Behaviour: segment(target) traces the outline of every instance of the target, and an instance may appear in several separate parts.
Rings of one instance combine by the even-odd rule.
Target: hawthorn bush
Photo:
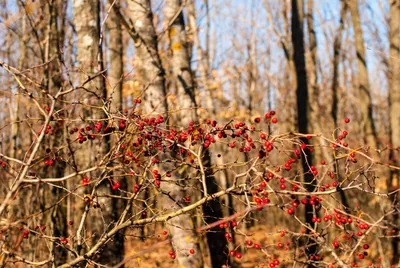
[[[400,169],[371,157],[369,148],[359,145],[358,137],[346,129],[352,124],[349,118],[344,119],[340,128],[332,131],[332,138],[310,133],[279,133],[279,112],[269,111],[249,122],[213,118],[192,122],[185,126],[174,125],[171,114],[145,114],[141,112],[141,98],[134,99],[132,109],[110,113],[105,102],[104,107],[94,107],[105,118],[95,119],[66,116],[64,111],[73,107],[76,103],[63,104],[63,98],[74,91],[74,87],[53,95],[44,92],[42,97],[21,90],[21,95],[33,103],[40,115],[29,127],[33,141],[25,146],[23,159],[14,159],[1,152],[1,173],[5,190],[0,207],[2,256],[2,263],[22,263],[39,266],[54,263],[59,256],[67,256],[61,267],[71,267],[82,263],[101,264],[102,250],[106,244],[128,229],[137,230],[152,225],[159,226],[160,243],[173,245],[161,258],[174,260],[178,254],[193,255],[198,249],[182,247],[169,239],[168,220],[183,214],[190,214],[195,220],[196,230],[200,238],[207,232],[222,232],[226,240],[226,266],[239,266],[249,253],[256,254],[256,266],[261,267],[287,267],[295,264],[319,267],[388,267],[393,252],[389,253],[390,240],[399,236],[398,227],[393,221],[393,215],[398,214],[397,190],[388,192],[381,185],[385,172]],[[204,208],[212,201],[216,201],[228,208],[229,214],[206,222]],[[112,203],[119,200],[123,206],[112,221],[101,216],[103,212],[109,210]],[[169,196],[176,205],[167,210],[160,207],[160,196]],[[182,188],[182,197],[171,196],[168,187],[171,183]],[[207,162],[210,154],[214,157],[223,158],[224,164],[216,166]],[[56,219],[53,214],[56,207],[65,208],[67,212]],[[265,237],[254,236],[251,231],[256,227],[265,231]],[[219,172],[226,172],[231,179],[227,182],[219,181]],[[65,136],[54,146],[57,133],[63,129]],[[208,186],[211,182],[219,186],[217,191],[208,193]],[[56,176],[59,166],[68,171],[62,176]],[[147,236],[145,231],[141,237],[131,238],[139,241]],[[304,181],[304,176],[313,176],[310,182]],[[330,160],[316,157],[322,155],[331,156]],[[235,201],[226,204],[226,195]],[[53,234],[62,227],[58,237]],[[106,142],[109,150],[101,149]],[[221,145],[223,150],[216,149],[217,144]],[[101,229],[95,222],[103,223]],[[358,203],[351,202],[355,196]]]

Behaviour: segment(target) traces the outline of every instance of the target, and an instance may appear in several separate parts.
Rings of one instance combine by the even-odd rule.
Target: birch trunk
[[[168,108],[166,100],[165,73],[158,52],[158,45],[156,32],[153,23],[153,17],[149,0],[128,0],[128,8],[130,9],[134,28],[137,35],[135,42],[136,53],[135,64],[138,79],[144,89],[144,100],[145,112],[152,114],[162,114],[167,116]],[[178,1],[167,1],[166,16],[170,18],[176,14],[178,15],[175,21],[171,21],[172,25],[169,33],[173,44],[181,44],[175,47],[180,48],[173,51],[173,56],[174,74],[178,80],[178,90],[185,94],[179,97],[185,101],[182,105],[192,106],[193,101],[190,96],[186,91],[193,90],[193,81],[190,75],[190,67],[185,42],[183,21]],[[203,267],[200,249],[198,245],[197,236],[194,230],[194,224],[190,214],[183,214],[167,221],[168,227],[178,263],[183,267]],[[184,193],[182,187],[173,182],[161,182],[161,189],[169,193],[169,196],[164,195],[162,200],[164,209],[168,210],[172,208],[176,209],[180,206],[173,200],[180,200]],[[195,117],[195,109],[191,113],[187,113],[187,117],[181,114],[181,119],[185,122],[192,121]],[[179,178],[179,174],[174,172],[172,177],[175,181]],[[164,164],[159,169],[168,170],[168,166]],[[191,255],[187,251],[194,248],[195,254]],[[176,34],[171,36],[171,31]]]
[[[104,69],[103,64],[103,57],[100,40],[100,2],[96,0],[73,0],[73,6],[74,20],[77,36],[77,60],[79,64],[79,79],[80,83],[84,82],[89,76],[93,76]],[[82,213],[77,213],[77,217],[74,221],[78,224],[82,221],[84,226],[96,234],[95,239],[112,227],[116,217],[114,203],[111,198],[103,197],[97,199],[102,209],[98,209],[90,208],[87,204],[85,210],[95,210],[89,212],[94,214],[92,222],[86,222],[85,217],[81,217]],[[118,263],[122,260],[124,253],[120,246],[119,235],[112,239],[103,247],[98,261],[107,265],[114,265]],[[86,94],[85,103],[101,107],[107,94],[104,79],[101,77],[97,77],[85,85],[88,90],[95,93]],[[109,137],[96,140],[90,144],[88,149],[94,152],[90,161],[84,160],[86,156],[79,155],[82,164],[86,165],[91,162],[96,161],[109,151]],[[85,119],[105,119],[104,110],[98,109],[84,110],[85,115]],[[97,190],[97,194],[101,196],[107,196],[110,192],[110,188],[107,181],[103,181]],[[79,230],[77,236],[77,244],[76,249],[78,253],[83,249],[83,232]],[[83,205],[78,208],[83,212]],[[76,200],[79,205],[82,201]]]

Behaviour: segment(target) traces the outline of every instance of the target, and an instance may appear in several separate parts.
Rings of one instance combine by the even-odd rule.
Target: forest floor
[[[283,238],[277,229],[273,235],[265,233],[266,227],[258,225],[246,231],[248,238],[236,232],[235,243],[238,251],[243,253],[242,259],[231,258],[231,267],[241,267],[245,268],[264,267],[269,267],[268,264],[276,258],[278,258],[281,264],[285,264],[285,260],[282,256],[292,256],[290,244],[286,250],[286,243],[292,243],[287,236]],[[165,268],[180,268],[176,261],[170,258],[169,253],[171,247],[167,237],[162,234],[162,230],[158,230],[153,237],[139,243],[140,239],[127,239],[126,248],[125,267],[130,268],[138,267],[145,268],[152,268],[156,267]],[[254,243],[258,243],[262,245],[262,250],[246,246],[246,240],[250,240]],[[209,262],[209,256],[204,256],[206,263]],[[278,243],[283,243],[283,248],[277,247]],[[230,242],[230,249],[235,247]],[[138,236],[138,233],[131,235]],[[203,267],[209,267],[207,264]],[[280,265],[279,267],[284,267],[284,265]]]

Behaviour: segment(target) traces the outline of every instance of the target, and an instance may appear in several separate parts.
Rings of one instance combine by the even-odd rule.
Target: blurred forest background
[[[230,0],[0,0],[0,160],[3,166],[0,175],[2,234],[1,265],[15,265],[9,260],[31,259],[34,265],[60,265],[78,258],[87,240],[100,238],[88,226],[82,237],[82,215],[86,209],[79,200],[87,193],[79,185],[93,182],[90,177],[103,176],[100,159],[114,148],[112,143],[122,145],[113,135],[107,142],[84,144],[79,151],[71,136],[81,128],[102,129],[104,118],[113,121],[124,131],[128,112],[170,115],[168,126],[179,129],[187,128],[190,122],[203,122],[216,119],[220,125],[246,121],[250,125],[269,111],[276,111],[277,124],[268,124],[268,132],[277,136],[287,133],[321,134],[326,140],[311,139],[310,144],[315,147],[314,166],[325,160],[329,166],[319,171],[327,176],[336,173],[338,183],[350,173],[348,163],[340,167],[328,144],[330,140],[340,142],[338,135],[345,129],[349,134],[345,142],[369,157],[357,162],[357,172],[364,173],[372,192],[392,192],[399,189],[399,169],[384,166],[398,167],[400,163],[400,0]],[[176,253],[177,261],[168,256],[169,246],[162,224],[121,231],[94,260],[115,267],[220,267],[228,262],[224,232],[200,233],[195,254],[199,262],[188,261],[188,255]],[[397,193],[386,197],[359,191],[347,191],[331,197],[345,212],[361,218],[366,214],[372,223],[391,209],[395,211],[369,242],[375,251],[367,257],[374,262],[380,257],[382,267],[399,264],[398,203]],[[278,256],[288,264],[297,259],[294,238],[303,226],[297,226],[290,238],[282,239],[281,231],[293,226],[293,220],[280,213],[278,206],[246,218],[234,238],[242,250],[248,233],[264,247],[268,260]],[[91,217],[90,223],[103,222],[103,228],[123,223],[129,213],[139,218],[151,215],[164,202],[159,201],[156,193],[148,187],[134,203],[125,207],[127,198],[110,198],[111,194],[103,196],[106,207]],[[243,153],[217,142],[209,152],[209,166],[215,168],[216,186],[208,192],[216,192],[232,185],[236,175],[246,171],[251,165],[254,153]],[[199,227],[244,210],[247,206],[243,196],[223,196],[208,213],[206,206],[201,213],[212,215],[208,220],[189,216],[184,221]],[[266,260],[265,254],[250,252],[230,261],[238,267],[256,267]],[[30,233],[40,230],[41,225],[48,229],[48,237],[39,243],[31,236],[27,241],[21,242],[28,235],[22,231],[30,227]],[[38,143],[46,112],[58,121],[46,130],[52,136]],[[282,163],[294,146],[288,145],[274,156]],[[288,246],[286,254],[269,248],[281,242]],[[134,182],[123,179],[118,187],[134,190]],[[198,201],[202,195],[191,187],[185,194]],[[49,179],[48,183],[35,183],[35,178],[67,178],[59,181]],[[313,192],[327,184],[322,180],[307,191]],[[83,142],[96,138],[89,135],[77,138]],[[122,177],[130,171],[112,170]],[[342,252],[350,253],[354,245],[349,244]],[[176,231],[168,229],[173,243]],[[245,163],[234,167],[227,164],[232,162]],[[65,245],[72,245],[70,250],[61,250]],[[382,239],[389,231],[392,237]],[[171,193],[180,192],[172,186]],[[369,212],[362,214],[360,207]],[[53,104],[51,96],[57,96]],[[320,266],[329,264],[329,259]]]

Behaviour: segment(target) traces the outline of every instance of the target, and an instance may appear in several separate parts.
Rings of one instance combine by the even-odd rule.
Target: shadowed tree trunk
[[[136,37],[134,41],[136,50],[135,65],[137,72],[137,78],[141,84],[145,88],[144,97],[144,105],[146,113],[160,114],[166,117],[168,110],[166,99],[165,74],[158,52],[157,44],[157,37],[153,21],[153,16],[149,0],[128,0],[128,7],[131,12],[131,17]],[[178,63],[178,66],[174,66],[174,75],[177,79],[178,90],[187,96],[180,96],[183,105],[193,107],[192,92],[189,94],[185,91],[193,90],[193,83],[191,78],[183,23],[183,19],[181,11],[178,13],[180,6],[179,1],[167,1],[166,14],[170,21],[171,25],[169,35],[175,49],[173,52],[173,65]],[[182,267],[202,267],[203,263],[200,249],[198,245],[197,236],[194,230],[194,224],[190,214],[183,214],[168,221],[167,222],[176,256],[177,260]],[[184,194],[182,187],[175,182],[181,177],[178,172],[173,172],[172,176],[172,180],[161,183],[160,189],[170,194],[162,197],[163,208],[167,210],[180,207],[177,201],[181,200]],[[181,119],[185,122],[189,122],[195,119],[195,109],[189,113],[188,111],[185,116],[181,113]],[[160,169],[167,171],[169,168],[168,164],[161,164]],[[191,248],[195,251],[193,255],[187,254]],[[175,21],[171,16],[177,15]],[[171,37],[171,30],[173,34]]]
[[[332,89],[332,98],[331,115],[333,119],[334,123],[334,127],[337,128],[338,126],[338,109],[339,91],[338,93],[339,87],[339,65],[341,52],[342,40],[342,36],[345,25],[345,16],[347,12],[347,5],[346,1],[342,1],[341,9],[340,14],[340,20],[339,27],[335,36],[333,49],[334,53],[333,58],[333,66]]]
[[[292,16],[291,25],[292,29],[291,34],[294,52],[294,61],[295,65],[297,86],[296,90],[297,102],[297,110],[298,128],[299,132],[305,134],[309,132],[308,121],[308,111],[309,107],[308,102],[308,85],[305,61],[305,54],[303,31],[303,0],[292,0]],[[309,192],[314,192],[315,187],[312,183],[313,179],[313,175],[309,172],[309,168],[312,164],[312,158],[308,150],[306,148],[304,151],[305,154],[302,158],[302,167],[304,174],[304,181]],[[312,205],[308,202],[305,207],[305,213],[306,223],[311,227],[314,225],[312,219],[314,216],[314,210]],[[313,241],[310,241],[306,247],[306,254],[309,256],[316,253],[317,247]],[[302,138],[302,142],[308,145],[308,139]],[[306,232],[310,232],[308,228]],[[312,264],[310,267],[314,267]]]
[[[199,79],[204,90],[206,106],[208,115],[216,118],[216,110],[210,89],[210,84],[208,79],[209,67],[207,64],[208,61],[204,59],[204,52],[200,43],[197,25],[196,9],[194,0],[190,0],[188,6],[188,18],[189,24],[196,49],[200,77]],[[211,258],[212,267],[220,267],[226,264],[229,260],[228,256],[226,240],[223,233],[217,228],[212,228],[207,234],[207,240]],[[212,162],[218,166],[223,166],[223,157],[216,157],[215,150],[223,150],[217,144],[216,149],[206,150],[204,157],[204,166],[206,167],[207,183],[207,191],[209,195],[218,191],[219,187],[216,181],[216,177],[211,175],[213,172],[211,168]],[[213,200],[208,203],[203,205],[204,219],[207,224],[210,224],[222,218],[223,214],[222,208],[219,200]],[[219,180],[228,187],[227,174],[224,172],[219,172]],[[226,205],[227,204],[231,203],[230,200],[225,200]]]
[[[61,72],[62,56],[60,52],[60,46],[62,46],[64,39],[63,33],[64,34],[61,15],[59,14],[60,8],[62,5],[61,1],[54,0],[45,5],[48,9],[49,23],[49,30],[48,35],[50,40],[46,45],[46,62],[50,60],[51,61],[46,69],[46,80],[48,83],[47,88],[48,92],[54,96],[59,91],[63,84],[62,76]],[[54,206],[49,220],[55,237],[67,237],[67,219],[66,214],[67,210],[65,201]],[[66,165],[62,158],[62,154],[57,152],[58,148],[62,146],[64,141],[64,121],[58,121],[57,127],[56,125],[53,143],[49,146],[53,149],[56,159],[54,169],[53,167],[55,177],[60,177],[64,176]],[[56,244],[60,242],[56,240],[52,245],[52,249],[54,256],[54,261],[56,265],[64,263],[67,259],[67,252]],[[53,204],[57,202],[62,198],[64,191],[61,189],[56,187],[52,187],[51,194],[45,198],[50,198],[47,202],[49,204]],[[62,109],[62,105],[56,105],[55,110],[61,110],[59,116],[63,118],[65,117],[65,113]]]
[[[347,5],[346,1],[342,1],[342,6],[341,6],[339,27],[336,34],[334,41],[333,50],[334,53],[333,58],[333,69],[332,86],[331,90],[332,94],[332,98],[331,115],[333,119],[334,129],[338,128],[338,113],[339,91],[339,65],[341,52],[342,40],[342,35],[344,30],[345,24],[345,16],[347,13]],[[340,195],[344,206],[348,211],[349,203],[347,197],[344,191],[340,191]],[[338,160],[335,159],[334,168],[335,173],[339,172],[338,165]],[[336,158],[336,155],[333,156]]]
[[[390,157],[393,165],[399,166],[400,164],[400,105],[400,51],[399,53],[400,45],[400,23],[400,0],[390,0],[390,11],[389,34],[390,49],[389,66],[389,106],[391,143],[393,150],[390,151],[391,153]],[[390,179],[388,185],[389,191],[393,191],[397,189],[400,181],[400,174],[398,170],[391,170]],[[392,240],[392,247],[393,253],[392,264],[397,265],[400,259],[399,250],[399,245],[400,241],[399,237],[394,237]],[[393,215],[393,224],[398,227],[399,224],[399,211]],[[398,205],[398,195],[392,195],[392,201],[394,205]],[[395,226],[396,233],[398,233],[399,228]]]
[[[361,114],[362,118],[361,123],[362,130],[364,131],[365,139],[366,144],[374,149],[377,149],[376,129],[373,120],[373,110],[371,96],[371,91],[369,81],[366,58],[363,35],[361,25],[360,17],[358,7],[358,0],[347,0],[352,20],[355,43],[356,55],[357,59],[358,71],[359,102],[359,107]],[[377,153],[371,152],[376,157],[377,157]]]
[[[122,90],[123,81],[122,79],[124,66],[123,57],[123,44],[122,27],[120,18],[114,9],[112,9],[110,5],[107,5],[107,11],[111,8],[107,22],[109,41],[108,45],[109,57],[109,70],[107,74],[109,83],[107,89],[107,97],[110,101],[110,114],[117,115],[122,112],[123,107]],[[124,232],[119,232],[114,239],[114,243],[110,244],[113,248],[107,253],[109,257],[118,256],[113,263],[117,263],[124,258],[124,240],[125,242]],[[118,221],[121,214],[124,210],[127,204],[126,200],[113,198],[110,205],[112,208],[111,217],[114,222]],[[119,176],[119,180],[121,189],[127,189],[128,185],[127,178]],[[118,143],[114,139],[113,144]],[[118,121],[113,123],[119,124]]]

